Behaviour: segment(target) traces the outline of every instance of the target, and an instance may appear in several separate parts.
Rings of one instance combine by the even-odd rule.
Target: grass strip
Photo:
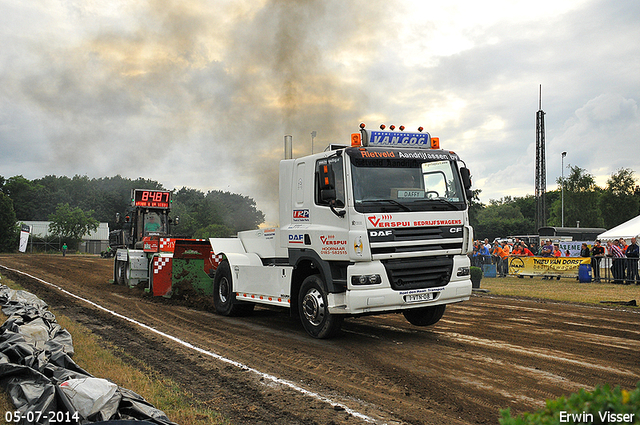
[[[182,425],[227,425],[231,423],[214,410],[202,403],[194,402],[192,395],[172,380],[162,376],[144,364],[138,359],[131,359],[124,351],[101,339],[85,327],[74,322],[67,317],[52,310],[58,323],[72,335],[75,354],[73,360],[81,367],[96,377],[106,379],[120,386],[131,390],[144,397],[147,401],[166,414],[172,422]],[[15,409],[7,394],[1,389],[0,406],[1,422],[4,417],[4,413]],[[23,290],[19,285],[3,276],[0,282],[14,290]],[[0,312],[0,320],[3,324],[7,317]]]
[[[602,301],[613,302],[625,302],[633,300],[640,304],[640,285],[621,285],[606,283],[581,283],[574,278],[565,278],[545,280],[540,277],[525,277],[521,278],[515,277],[507,277],[503,278],[483,278],[480,285],[481,289],[489,290],[491,294],[496,295],[553,300],[560,301],[603,305]]]

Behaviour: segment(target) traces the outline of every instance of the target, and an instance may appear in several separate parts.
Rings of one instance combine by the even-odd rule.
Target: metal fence
[[[640,284],[639,271],[638,267],[639,261],[635,258],[619,258],[605,257],[597,258],[593,257],[591,262],[592,270],[592,277],[595,282],[602,282],[618,284]]]

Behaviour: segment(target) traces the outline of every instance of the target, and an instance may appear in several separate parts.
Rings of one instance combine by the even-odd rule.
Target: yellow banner
[[[579,271],[580,264],[590,264],[592,259],[584,257],[509,257],[509,274],[518,275],[528,275],[577,276]]]

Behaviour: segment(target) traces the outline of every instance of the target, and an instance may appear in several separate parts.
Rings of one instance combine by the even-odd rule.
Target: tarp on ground
[[[624,238],[628,243],[631,238],[638,238],[640,235],[640,215],[611,229],[599,235],[598,238],[599,240],[606,241]]]
[[[96,378],[78,366],[71,358],[74,352],[71,335],[58,324],[45,302],[25,291],[16,291],[0,284],[0,305],[4,314],[10,316],[0,328],[0,385],[8,394],[16,409],[6,414],[11,416],[11,422],[30,424],[75,423],[86,424],[107,421],[136,421],[141,424],[150,423],[161,425],[174,425],[163,412],[154,407],[137,394],[104,379]]]

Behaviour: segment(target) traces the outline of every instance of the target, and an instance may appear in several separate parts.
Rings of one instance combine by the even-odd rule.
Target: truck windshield
[[[405,152],[387,149],[377,152],[370,149],[366,153],[354,151],[350,152],[352,181],[354,197],[354,206],[357,211],[365,213],[374,213],[400,211],[408,211],[463,210],[466,206],[455,157],[448,153],[443,153]]]

